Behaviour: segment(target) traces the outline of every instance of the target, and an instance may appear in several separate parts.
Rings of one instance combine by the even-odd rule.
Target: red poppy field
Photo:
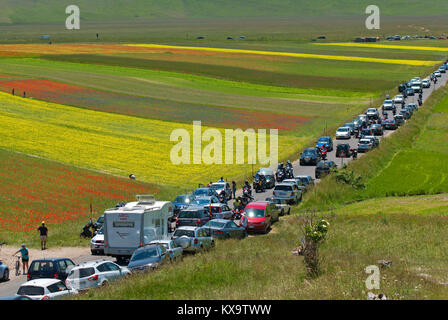
[[[76,235],[73,231],[81,228],[90,218],[90,203],[92,203],[94,217],[98,217],[105,208],[112,207],[117,203],[123,201],[134,201],[137,194],[158,194],[160,189],[152,185],[109,175],[81,169],[34,157],[8,151],[0,150],[0,160],[2,164],[0,168],[0,219],[1,241],[9,241],[17,237],[28,238],[30,232],[34,231],[40,224],[43,219],[54,234],[58,229],[58,233]]]

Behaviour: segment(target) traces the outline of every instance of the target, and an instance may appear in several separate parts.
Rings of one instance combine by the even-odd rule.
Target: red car
[[[267,233],[270,228],[272,223],[279,220],[279,212],[275,204],[270,202],[259,201],[261,202],[251,202],[245,207],[243,215],[247,220],[246,230],[249,232],[258,232]]]

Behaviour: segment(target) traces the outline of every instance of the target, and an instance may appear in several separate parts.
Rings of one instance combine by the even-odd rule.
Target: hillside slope
[[[81,20],[86,21],[116,21],[155,18],[206,18],[221,17],[225,18],[238,17],[293,17],[316,16],[364,16],[365,8],[372,3],[367,0],[317,0],[313,1],[301,0],[247,0],[243,1],[233,0],[165,0],[161,1],[151,0],[97,0],[93,1],[87,0],[0,0],[2,11],[0,15],[0,23],[16,24],[29,23],[44,23],[64,21],[66,16],[65,9],[68,5],[74,4],[79,6],[81,10]],[[374,3],[380,7],[382,16],[436,16],[448,9],[448,2],[441,0],[428,0],[424,2],[413,0],[407,1],[405,6],[401,0],[378,0]]]

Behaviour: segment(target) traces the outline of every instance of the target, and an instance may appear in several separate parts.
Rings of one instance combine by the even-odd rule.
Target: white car
[[[350,139],[351,137],[351,129],[348,127],[341,127],[337,129],[336,134],[336,139]]]
[[[441,77],[442,76],[440,72],[439,71],[435,71],[434,74],[436,77]]]
[[[424,88],[430,88],[431,84],[430,80],[428,79],[424,79],[422,82],[423,89]]]
[[[209,231],[205,228],[201,227],[187,226],[177,227],[172,237],[172,238],[178,246],[181,246],[185,252],[197,252],[202,251],[213,248],[215,244],[213,237],[209,235]]]
[[[126,267],[122,267],[115,263],[105,260],[98,261],[92,261],[84,263],[74,267],[70,272],[65,283],[69,288],[77,290],[84,290],[96,287],[102,286],[112,281],[131,274],[131,271]]]
[[[369,108],[368,110],[367,108],[366,114],[368,118],[378,119],[379,117],[379,113],[377,109],[375,108]]]
[[[167,251],[172,262],[173,261],[177,261],[182,259],[183,250],[182,247],[178,246],[175,242],[174,240],[154,240],[149,243],[150,245],[153,244],[157,244],[163,246]]]
[[[104,228],[102,227],[95,236],[91,239],[90,244],[91,251],[92,255],[104,255]]]
[[[401,104],[401,106],[404,102],[404,98],[403,95],[396,95],[393,100],[395,104]]]
[[[16,296],[26,296],[34,300],[44,300],[57,299],[69,295],[77,294],[79,292],[77,290],[68,288],[61,280],[57,279],[45,278],[37,279],[26,282],[20,286],[17,292]]]
[[[384,101],[382,106],[384,110],[391,110],[395,109],[395,104],[393,100],[384,100]]]

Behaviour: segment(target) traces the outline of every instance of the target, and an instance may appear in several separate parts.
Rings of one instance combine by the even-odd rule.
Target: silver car
[[[382,106],[384,110],[391,110],[395,109],[395,104],[393,100],[386,100],[384,101]]]
[[[180,245],[185,252],[196,252],[206,250],[211,248],[215,246],[214,238],[210,236],[206,228],[189,226],[184,226],[176,229],[174,233],[172,238],[179,247]]]
[[[230,200],[232,196],[232,191],[228,182],[214,182],[216,183],[212,183],[212,184],[210,187],[215,190],[218,195],[220,195],[222,192],[225,196],[225,200]]]
[[[336,139],[350,139],[351,137],[351,129],[348,127],[341,127],[337,129],[336,134]]]
[[[285,199],[273,198],[270,201],[274,203],[279,211],[279,214],[280,216],[289,215],[291,211],[291,207],[287,202]]]
[[[393,100],[395,104],[401,104],[401,106],[404,102],[404,96],[402,95],[396,95]]]
[[[285,200],[289,203],[298,204],[301,199],[302,194],[301,193],[300,189],[296,186],[296,182],[294,179],[294,183],[289,183],[283,182],[275,186],[273,192],[274,198],[284,199]]]
[[[211,213],[213,218],[211,219],[226,219],[230,220],[231,219],[233,214],[231,210],[227,204],[219,203],[214,203],[209,206],[210,207],[205,207],[206,210]]]
[[[101,227],[101,228],[95,236],[91,239],[90,244],[91,254],[94,255],[104,255],[104,227]]]
[[[182,247],[178,246],[175,242],[174,240],[154,240],[149,243],[150,245],[153,244],[157,244],[162,246],[166,249],[171,261],[174,262],[182,259],[183,250]]]

